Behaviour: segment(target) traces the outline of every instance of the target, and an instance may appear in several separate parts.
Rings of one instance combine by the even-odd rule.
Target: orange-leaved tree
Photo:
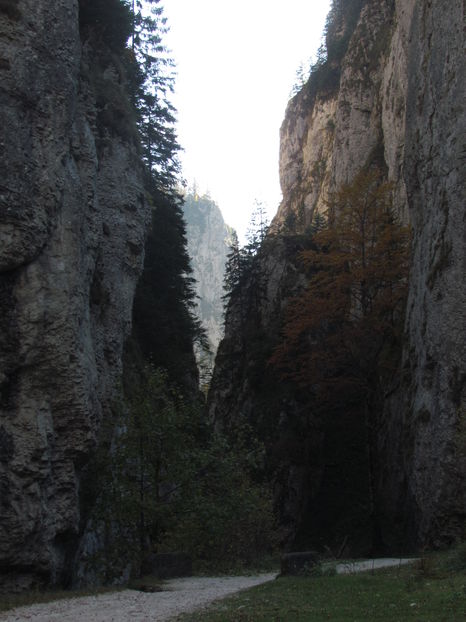
[[[330,198],[327,226],[313,236],[313,248],[301,253],[300,258],[307,271],[309,282],[304,292],[290,301],[286,316],[283,337],[270,362],[278,367],[284,376],[302,386],[310,388],[324,406],[328,398],[371,390],[377,374],[394,363],[391,354],[401,335],[406,295],[409,252],[409,229],[401,225],[393,213],[391,184],[382,181],[378,171],[361,171],[352,183],[343,186]]]
[[[301,294],[290,301],[286,315],[282,339],[270,361],[289,380],[310,393],[313,412],[324,418],[347,412],[358,413],[364,425],[367,462],[369,514],[373,531],[372,540],[375,547],[382,546],[381,523],[376,494],[376,468],[375,451],[377,415],[381,405],[381,379],[396,368],[399,356],[406,298],[409,256],[409,229],[401,225],[393,213],[391,184],[382,181],[378,171],[361,171],[352,183],[341,187],[330,200],[326,227],[313,235],[313,247],[300,255],[308,276],[308,285]]]

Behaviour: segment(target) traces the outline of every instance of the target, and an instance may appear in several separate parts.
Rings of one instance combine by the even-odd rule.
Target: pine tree
[[[224,289],[225,293],[222,299],[227,302],[240,283],[242,276],[242,264],[241,251],[238,238],[236,231],[232,231],[229,245],[229,249],[225,266],[224,279]]]
[[[269,227],[266,209],[263,203],[256,199],[254,209],[251,215],[248,227],[246,234],[247,242],[245,249],[246,254],[253,258],[257,254],[266,237]]]
[[[169,371],[171,379],[184,387],[190,384],[189,378],[193,365],[193,342],[197,342],[204,351],[208,346],[205,332],[195,314],[195,293],[189,257],[187,251],[186,229],[181,205],[182,199],[178,191],[179,164],[177,154],[179,150],[175,129],[175,111],[169,99],[174,87],[173,64],[162,41],[168,27],[159,0],[131,0],[132,30],[129,42],[129,57],[131,61],[131,93],[136,112],[143,157],[146,167],[146,189],[154,206],[151,231],[147,239],[144,270],[136,292],[133,315],[134,332],[145,360]]]
[[[163,37],[167,31],[166,19],[159,0],[131,0],[132,28],[130,39],[130,87],[132,99],[136,112],[144,160],[159,192],[176,194],[177,179],[180,172],[180,167],[177,154],[180,149],[175,131],[176,111],[169,98],[174,89],[174,64],[163,44]]]
[[[233,232],[230,244],[230,249],[228,254],[225,268],[224,285],[225,294],[223,298],[226,306],[236,292],[244,303],[241,287],[248,278],[255,277],[259,267],[257,256],[262,245],[266,237],[268,229],[268,223],[266,211],[264,204],[256,200],[254,209],[251,215],[246,235],[247,239],[247,243],[244,247],[240,247],[237,234]]]
[[[193,362],[193,343],[198,342],[202,347],[206,346],[206,336],[199,320],[195,316],[195,303],[196,297],[189,256],[187,250],[186,229],[180,204],[175,203],[170,196],[159,194],[156,208],[153,212],[151,232],[147,240],[144,270],[137,287],[133,312],[133,333],[139,345],[145,361],[150,361],[156,366],[168,370],[171,380],[184,387],[190,384],[189,375]]]

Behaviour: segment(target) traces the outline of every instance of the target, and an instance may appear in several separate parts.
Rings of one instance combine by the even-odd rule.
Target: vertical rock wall
[[[87,69],[96,64],[99,53],[90,47],[81,49],[77,0],[38,1],[22,0],[12,14],[0,11],[0,167],[0,384],[1,394],[0,447],[0,574],[5,589],[61,581],[79,530],[79,483],[81,470],[95,446],[99,424],[114,394],[121,367],[122,344],[129,331],[133,294],[142,265],[145,232],[149,215],[144,200],[141,165],[134,145],[98,125],[94,88]],[[110,64],[100,79],[111,83],[114,89],[122,89],[120,73]]]
[[[417,2],[412,13],[408,44],[404,177],[406,184],[410,222],[413,230],[413,252],[410,282],[403,371],[400,384],[388,404],[388,433],[384,443],[386,466],[393,474],[384,473],[388,483],[396,472],[402,486],[398,489],[391,484],[388,489],[396,495],[388,497],[387,510],[408,503],[412,536],[423,544],[440,546],[466,535],[466,281],[466,230],[465,226],[466,182],[465,154],[466,140],[464,37],[464,3],[460,1]]]
[[[352,178],[366,164],[376,164],[393,184],[394,205],[403,221],[412,225],[413,251],[402,367],[385,388],[384,407],[378,422],[378,493],[385,518],[384,535],[388,546],[406,548],[446,544],[465,535],[466,412],[465,399],[466,356],[465,279],[465,146],[464,3],[460,0],[384,0],[380,2],[365,2],[341,63],[338,85],[316,91],[306,87],[291,100],[281,131],[280,175],[284,198],[272,226],[273,233],[303,233],[315,213],[325,211],[328,194]],[[233,341],[222,344],[214,381],[222,388],[212,390],[211,411],[221,413],[224,402],[229,404],[228,413],[260,410],[262,397],[251,389],[251,374],[243,374],[240,386],[236,386],[227,358],[240,341],[226,323],[226,335]],[[295,494],[305,499],[313,485],[308,479]],[[261,328],[266,332],[276,328],[266,321]],[[284,266],[275,266],[273,274],[280,274]],[[231,316],[231,326],[238,326],[238,318]],[[269,298],[261,304],[265,310],[271,305]],[[269,283],[276,278],[268,272]]]
[[[207,332],[207,336],[212,350],[212,358],[214,358],[219,343],[223,335],[223,291],[225,266],[229,247],[228,246],[231,230],[224,222],[220,209],[210,197],[205,195],[200,197],[195,193],[186,195],[183,209],[186,222],[187,240],[187,245],[196,284],[197,304],[197,314]]]

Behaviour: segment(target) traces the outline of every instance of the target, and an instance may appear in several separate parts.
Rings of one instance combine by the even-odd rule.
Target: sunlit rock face
[[[97,124],[96,96],[88,68],[96,66],[97,50],[81,47],[76,0],[39,1],[23,0],[13,12],[0,11],[0,129],[0,307],[0,409],[0,579],[5,590],[63,581],[76,543],[80,520],[79,496],[80,474],[94,448],[99,427],[113,397],[120,372],[123,342],[130,329],[133,294],[143,260],[144,238],[149,216],[144,199],[141,168],[135,147]],[[119,89],[118,71],[109,64],[98,69]]]
[[[290,102],[281,129],[280,172],[283,200],[273,223],[273,230],[304,231],[316,213],[325,213],[330,193],[334,191],[343,183],[348,183],[364,165],[373,163],[387,169],[387,177],[396,185],[395,202],[398,210],[405,215],[405,189],[401,174],[404,150],[405,104],[407,82],[406,73],[406,34],[390,0],[367,4],[363,8],[346,53],[341,61],[339,80],[316,92],[305,87]],[[409,3],[404,2],[400,12],[404,27]]]
[[[220,209],[209,196],[198,196],[195,192],[186,196],[183,209],[186,223],[188,250],[193,270],[193,276],[196,280],[197,308],[198,316],[206,330],[208,339],[214,356],[223,334],[223,315],[224,275],[231,229],[225,224]]]
[[[466,473],[465,392],[466,362],[464,190],[465,82],[464,57],[464,7],[461,0],[385,0],[365,3],[341,63],[338,83],[316,91],[305,87],[290,101],[281,131],[280,176],[284,198],[272,225],[273,233],[303,233],[316,213],[326,212],[328,196],[343,183],[350,182],[364,165],[376,165],[393,184],[394,206],[402,221],[410,224],[414,237],[402,366],[385,388],[384,404],[378,423],[378,460],[377,489],[384,516],[384,540],[388,546],[408,548],[446,544],[464,536],[466,509],[464,478]],[[220,389],[211,395],[211,411],[221,416],[223,402],[229,402],[228,414],[260,409],[260,398],[255,399],[250,377],[243,378],[239,387],[229,366],[228,347],[234,352],[241,338],[228,325],[239,327],[239,319],[232,314],[225,329],[231,345],[221,344],[221,359],[213,377]],[[294,478],[294,496],[311,503],[317,500],[318,478]],[[264,332],[276,330],[267,320],[261,320]],[[277,261],[273,274],[280,274],[285,265]],[[281,490],[288,488],[284,476]]]

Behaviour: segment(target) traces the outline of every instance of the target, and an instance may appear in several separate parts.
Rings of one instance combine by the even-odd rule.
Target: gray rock
[[[184,205],[184,212],[187,228],[187,246],[193,270],[193,276],[196,281],[196,293],[198,297],[197,308],[197,314],[206,330],[208,339],[212,350],[212,362],[215,357],[218,345],[223,335],[223,314],[224,276],[226,260],[229,248],[228,244],[231,233],[231,229],[225,224],[220,209],[210,197],[204,195],[199,197],[195,192],[187,195],[187,199]]]
[[[329,192],[352,180],[357,171],[367,163],[377,163],[393,184],[394,205],[402,221],[412,227],[413,246],[402,364],[392,378],[386,380],[377,431],[377,497],[384,519],[383,530],[388,545],[405,550],[422,546],[443,546],[466,536],[466,395],[466,370],[465,191],[466,185],[464,160],[466,128],[465,110],[464,3],[459,0],[398,0],[366,3],[341,64],[340,85],[332,92],[311,97],[305,88],[290,101],[281,130],[280,171],[283,200],[272,225],[272,232],[302,233],[316,212],[325,212]],[[238,305],[227,318],[225,339],[220,346],[210,402],[211,416],[228,424],[229,418],[258,417],[264,398],[253,387],[257,374],[252,365],[241,374],[231,361],[240,361],[242,312]],[[282,286],[276,299],[273,292],[283,276],[291,296],[296,292],[300,276],[293,285],[292,269],[285,258],[274,251],[260,261],[271,268],[263,271],[267,293],[258,313],[263,334],[271,337],[276,329],[272,314],[286,307],[288,299]],[[283,464],[276,477],[277,498],[293,497],[296,513],[319,486],[320,472],[290,477],[297,467]],[[283,421],[289,420],[295,407],[283,406]],[[276,434],[285,434],[286,426],[277,425]],[[315,454],[320,455],[317,429]]]
[[[130,330],[133,293],[142,267],[144,239],[150,211],[145,203],[141,168],[135,146],[101,127],[97,129],[94,85],[85,67],[97,64],[98,50],[81,47],[76,0],[39,1],[25,0],[21,4],[22,19],[12,20],[0,12],[0,57],[9,60],[1,65],[0,122],[0,286],[1,290],[0,337],[0,371],[2,420],[0,474],[0,568],[9,570],[5,587],[61,582],[69,569],[69,561],[78,539],[80,524],[80,474],[95,447],[100,423],[115,395],[120,372],[123,343]]]
[[[464,160],[466,128],[464,42],[464,4],[460,0],[432,2],[414,2],[407,46],[407,76],[404,176],[407,190],[409,215],[413,233],[413,249],[403,365],[398,384],[391,388],[391,395],[386,404],[384,437],[381,443],[385,466],[382,483],[387,482],[387,507],[409,507],[408,527],[416,541],[432,546],[446,545],[466,535],[466,488],[464,484],[466,471],[466,322],[465,237],[466,171]]]

